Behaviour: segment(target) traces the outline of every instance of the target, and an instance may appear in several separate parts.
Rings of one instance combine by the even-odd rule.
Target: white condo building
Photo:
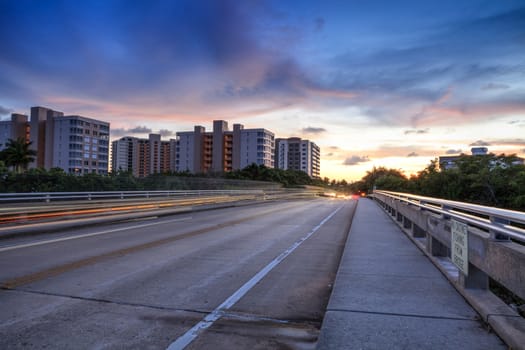
[[[284,139],[276,139],[275,154],[276,167],[282,169],[300,170],[305,172],[311,177],[316,178],[320,178],[320,149],[314,142],[295,137]]]

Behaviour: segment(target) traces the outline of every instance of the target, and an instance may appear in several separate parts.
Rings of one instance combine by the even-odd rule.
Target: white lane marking
[[[185,217],[166,221],[150,223],[127,227],[97,232],[79,235],[60,238],[44,241],[35,242],[0,248],[0,252],[30,247],[48,244],[64,241],[82,238],[89,237],[111,233],[121,231],[134,229],[174,222],[188,220],[193,217]]]
[[[213,323],[223,316],[223,314],[237,302],[251,289],[259,282],[275,267],[311,236],[324,224],[334,216],[343,206],[341,206],[326,217],[306,235],[295,242],[267,265],[236,291],[214,310],[203,319],[184,334],[170,344],[167,350],[182,350],[198,337],[201,332],[213,325]]]

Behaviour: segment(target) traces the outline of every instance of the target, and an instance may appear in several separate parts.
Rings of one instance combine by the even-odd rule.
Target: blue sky
[[[374,166],[385,166],[415,173],[439,155],[469,152],[473,145],[486,145],[491,152],[525,154],[525,3],[518,1],[348,1],[132,1],[56,1],[0,0],[0,118],[7,119],[11,112],[28,113],[30,106],[41,105],[61,111],[110,121],[113,137],[161,132],[167,138],[196,124],[211,128],[212,119],[243,123],[247,127],[266,127],[280,137],[301,136],[315,141],[322,147],[322,176],[355,181]]]

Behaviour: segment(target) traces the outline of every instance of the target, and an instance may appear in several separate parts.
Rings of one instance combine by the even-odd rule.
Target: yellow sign
[[[452,225],[451,226],[451,257],[452,261],[462,272],[466,276],[468,276],[468,228],[467,224],[455,220],[451,220]]]

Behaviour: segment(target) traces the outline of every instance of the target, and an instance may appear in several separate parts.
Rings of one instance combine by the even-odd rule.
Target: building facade
[[[173,158],[172,153],[175,149],[175,140],[166,141],[162,141],[160,134],[150,134],[148,139],[126,136],[112,142],[112,172],[124,171],[128,171],[137,177],[145,177],[152,174],[156,174],[168,172],[173,170],[172,162]]]
[[[35,163],[30,164],[30,168],[44,168],[48,169],[52,168],[52,158],[53,148],[54,130],[53,126],[54,118],[60,117],[64,116],[62,112],[57,111],[44,107],[37,106],[35,107],[31,107],[30,114],[30,133],[31,147],[36,153]]]
[[[11,120],[0,121],[0,151],[6,148],[6,143],[10,140],[17,140],[18,138],[22,138],[28,142],[30,141],[29,128],[28,116],[26,115],[13,113],[11,116]]]
[[[488,156],[492,155],[488,153],[488,147],[472,147],[471,150],[471,155],[467,155],[463,154],[451,156],[450,155],[444,156],[439,156],[439,165],[441,170],[446,170],[453,169],[457,167],[457,162],[461,157],[470,156],[474,157],[477,156]],[[496,159],[490,162],[490,167],[502,167],[504,168],[508,166],[505,162]],[[510,165],[521,165],[525,164],[525,159],[518,157]]]
[[[298,170],[303,171],[313,178],[320,178],[320,148],[313,142],[295,137],[284,139],[276,139],[275,154],[276,167],[282,169]]]
[[[194,131],[178,132],[177,136],[175,170],[180,172],[187,171],[191,173],[224,172],[241,169],[253,163],[274,168],[274,134],[266,129],[246,129],[240,124],[233,124],[233,130],[229,130],[227,121],[217,120],[213,122],[213,132],[207,132],[203,126],[195,126]]]
[[[102,175],[108,175],[109,155],[109,133],[110,127],[109,123],[94,119],[76,115],[54,117],[46,122],[46,138],[45,142],[46,146],[45,158],[43,163],[45,168],[52,168],[56,167],[61,168],[68,173],[75,174],[83,174],[94,173]],[[53,139],[48,139],[50,134]]]
[[[49,108],[37,106],[30,109],[30,122],[25,115],[14,115],[12,121],[16,121],[16,128],[15,137],[24,137],[31,142],[31,149],[36,152],[35,161],[30,164],[30,168],[62,168],[66,173],[79,174],[95,173],[104,175],[108,174],[109,150],[109,137],[110,123],[77,115],[64,116],[62,112],[56,111]]]

